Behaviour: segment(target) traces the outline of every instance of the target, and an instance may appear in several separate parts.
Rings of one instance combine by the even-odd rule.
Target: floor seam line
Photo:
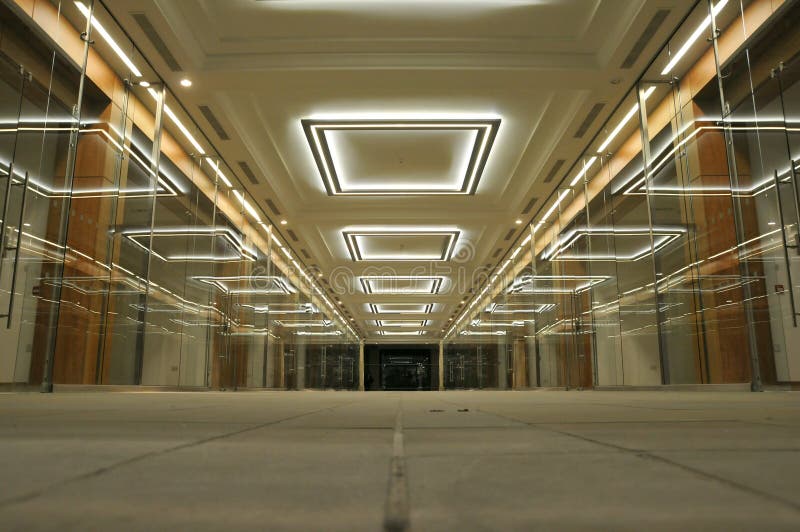
[[[242,434],[284,422],[300,418],[317,413],[330,410],[351,404],[356,401],[352,401],[344,404],[324,408],[267,422],[254,426],[198,440],[159,450],[141,454],[88,472],[59,481],[28,493],[0,501],[0,508],[3,508],[37,498],[48,491],[77,482],[102,475],[123,467],[152,458],[164,455]]]
[[[800,504],[796,503],[723,477],[677,462],[643,449],[634,449],[572,433],[565,431],[559,431],[533,423],[520,420],[507,416],[476,408],[477,411],[518,422],[539,430],[567,436],[598,445],[614,449],[643,459],[647,459],[672,466],[700,477],[714,481],[750,494],[788,507],[796,511],[800,511]]]
[[[406,460],[404,448],[402,397],[398,403],[398,408],[395,418],[392,453],[384,512],[384,518],[383,527],[386,532],[402,532],[409,529],[410,523],[410,514],[408,490],[408,481],[406,469]]]

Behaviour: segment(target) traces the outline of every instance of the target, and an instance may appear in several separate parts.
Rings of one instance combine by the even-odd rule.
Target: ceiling
[[[664,42],[695,2],[688,0],[170,0],[104,0],[107,7],[142,50],[247,189],[275,223],[285,239],[308,267],[322,272],[324,283],[366,341],[435,341],[484,278],[499,263]],[[186,76],[194,82],[192,88],[180,88],[178,81]]]

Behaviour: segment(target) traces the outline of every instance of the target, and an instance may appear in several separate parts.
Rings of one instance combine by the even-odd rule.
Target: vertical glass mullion
[[[661,384],[670,384],[669,367],[669,361],[665,359],[667,355],[664,345],[664,340],[662,328],[662,316],[657,283],[657,272],[653,225],[653,215],[651,181],[652,177],[650,170],[652,162],[650,150],[650,138],[648,125],[645,90],[641,82],[637,84],[636,91],[638,106],[638,114],[641,137],[643,172],[650,245],[650,257],[652,268],[653,301],[656,320],[656,333],[658,337],[658,344],[661,375]]]
[[[48,393],[53,391],[53,379],[55,360],[55,353],[59,331],[59,318],[61,306],[62,282],[65,266],[67,237],[69,233],[70,207],[74,181],[76,157],[84,90],[86,80],[89,49],[93,31],[92,20],[96,1],[90,0],[88,8],[88,15],[86,19],[85,30],[81,36],[84,42],[77,97],[75,106],[72,111],[72,121],[66,163],[64,185],[68,193],[61,213],[59,241],[61,256],[54,269],[55,287],[52,300],[54,309],[51,315],[52,319],[51,326],[52,333],[48,339],[45,352],[41,386],[41,392]]]
[[[721,121],[725,139],[727,163],[729,174],[731,190],[740,190],[739,179],[735,156],[733,149],[733,137],[730,123],[724,119],[730,115],[729,107],[726,102],[723,75],[721,68],[718,38],[720,34],[713,10],[714,4],[713,0],[708,0],[708,9],[711,25],[711,40],[714,57],[715,72],[717,81],[720,100]],[[747,324],[751,371],[751,390],[758,391],[763,390],[760,370],[758,346],[756,339],[755,320],[752,304],[752,294],[748,283],[742,283],[743,301]],[[735,220],[737,243],[741,246],[745,241],[745,231],[743,225],[743,215],[740,201],[734,200],[733,193],[731,197]],[[740,278],[748,280],[751,276],[747,260],[739,260]]]

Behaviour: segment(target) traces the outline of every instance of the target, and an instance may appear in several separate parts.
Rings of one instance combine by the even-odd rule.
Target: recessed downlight
[[[187,78],[184,78],[180,80],[180,85],[186,88],[191,87],[193,83],[192,82],[191,80]]]

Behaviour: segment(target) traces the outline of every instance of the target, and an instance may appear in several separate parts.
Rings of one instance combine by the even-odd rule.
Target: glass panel
[[[60,284],[60,270],[64,260],[64,232],[69,206],[69,184],[66,178],[71,137],[78,123],[73,116],[81,73],[74,65],[82,61],[69,61],[6,6],[0,8],[0,114],[0,200],[3,236],[0,270],[0,342],[4,347],[0,361],[0,383],[37,384],[42,382],[47,355],[51,352],[55,336]],[[64,22],[55,18],[50,29],[57,35]],[[67,260],[75,260],[75,255],[67,249]],[[55,11],[56,7],[48,6],[42,9]]]

